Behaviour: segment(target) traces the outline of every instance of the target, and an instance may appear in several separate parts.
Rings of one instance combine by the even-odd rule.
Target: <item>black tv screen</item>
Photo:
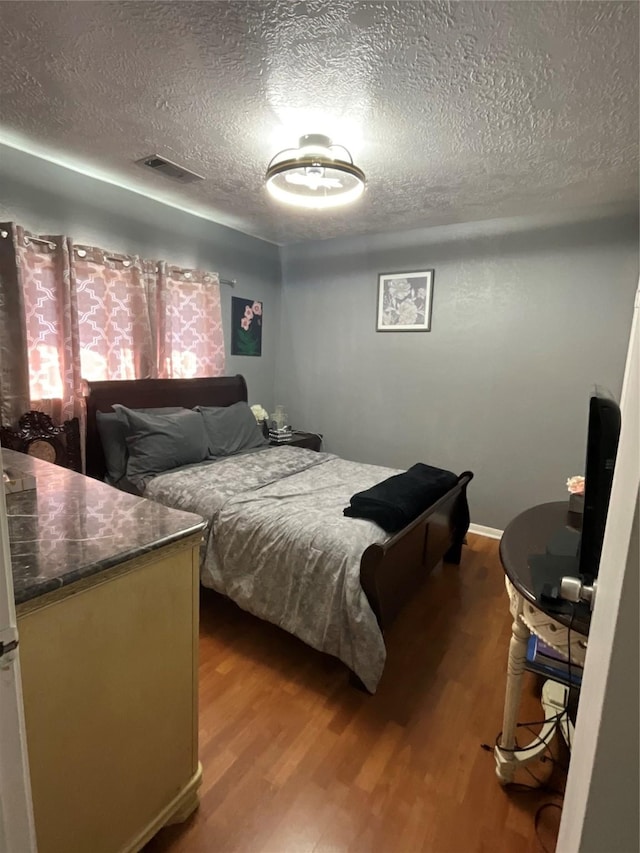
[[[621,425],[620,408],[613,398],[601,389],[597,389],[590,399],[585,476],[584,508],[579,558],[579,572],[587,581],[591,581],[597,577],[604,535]]]

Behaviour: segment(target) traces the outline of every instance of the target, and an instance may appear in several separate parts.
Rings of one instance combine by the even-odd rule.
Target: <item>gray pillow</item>
[[[209,439],[209,450],[211,458],[227,456],[246,450],[268,445],[268,440],[264,437],[261,429],[258,425],[254,416],[246,402],[239,402],[227,407],[196,407],[196,411],[201,412]]]
[[[96,412],[96,418],[97,426],[103,450],[107,472],[106,481],[114,485],[126,474],[127,452],[125,437],[126,433],[126,428],[115,413],[108,413]]]
[[[128,451],[126,443],[126,436],[127,428],[115,412],[111,413],[96,412],[96,420],[105,459],[107,473],[106,480],[114,486],[125,476],[128,457]],[[153,414],[172,414],[187,410],[180,407],[166,407],[161,408],[136,409],[132,411]]]
[[[126,430],[126,441],[129,454],[126,471],[127,478],[139,488],[143,487],[149,478],[158,474],[187,464],[202,462],[208,455],[208,440],[202,416],[198,412],[186,409],[172,414],[154,414],[138,412],[116,403],[113,407]]]

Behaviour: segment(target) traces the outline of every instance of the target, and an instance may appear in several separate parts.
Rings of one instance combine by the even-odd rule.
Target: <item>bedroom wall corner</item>
[[[289,410],[294,427],[324,433],[324,449],[354,460],[401,468],[423,461],[459,472],[470,468],[476,475],[469,492],[473,523],[501,530],[522,509],[545,501],[566,499],[566,477],[584,471],[588,398],[595,382],[619,395],[638,275],[638,217],[634,211],[608,211],[471,223],[412,231],[296,244],[281,249],[283,272],[281,336],[277,354],[275,396]],[[377,273],[434,268],[432,331],[423,333],[376,333]]]

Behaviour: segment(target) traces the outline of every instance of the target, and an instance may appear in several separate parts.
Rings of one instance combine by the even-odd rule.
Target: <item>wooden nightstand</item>
[[[322,442],[321,437],[317,434],[298,431],[294,431],[292,440],[285,445],[294,446],[309,449],[315,451],[320,451]],[[272,446],[276,446],[276,443],[272,442]]]

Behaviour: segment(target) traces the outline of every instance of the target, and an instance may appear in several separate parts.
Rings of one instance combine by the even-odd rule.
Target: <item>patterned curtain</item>
[[[146,378],[156,375],[154,351],[151,334],[149,296],[155,277],[155,263],[143,260],[136,256],[107,254],[99,248],[75,245],[72,273],[77,298],[79,339],[83,379],[91,381]]]
[[[0,423],[6,425],[14,425],[18,419],[29,407],[29,370],[27,337],[24,308],[23,289],[21,285],[22,271],[17,245],[25,236],[15,225],[8,223],[0,225]]]
[[[225,360],[218,275],[214,273],[179,268],[160,261],[142,259],[137,256],[108,253],[98,248],[73,244],[69,238],[58,236],[35,237],[12,223],[0,224],[0,424],[11,425],[29,408],[42,409],[60,422],[75,416],[84,419],[83,378],[90,381],[162,377],[218,376],[224,374]]]
[[[159,261],[158,266],[156,305],[156,315],[158,350],[158,375],[162,378],[187,378],[201,376],[218,376],[224,374],[225,358],[219,280],[217,275],[197,270],[182,269]]]
[[[37,237],[12,224],[0,225],[2,233],[8,233],[15,261],[15,277],[3,277],[2,286],[3,296],[18,287],[21,297],[20,314],[14,314],[13,321],[18,327],[24,323],[28,356],[27,360],[29,383],[28,405],[21,399],[21,411],[14,411],[6,421],[12,423],[30,407],[45,411],[60,422],[78,415],[82,419],[84,409],[82,395],[77,306],[71,280],[70,255],[70,242],[62,236]],[[24,371],[24,355],[22,347],[7,353],[17,377]],[[2,414],[5,423],[4,408]]]

